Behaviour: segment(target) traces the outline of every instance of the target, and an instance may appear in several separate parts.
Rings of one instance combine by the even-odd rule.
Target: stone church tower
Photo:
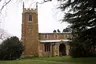
[[[37,9],[32,9],[26,8],[28,9],[24,8],[24,4],[23,3],[23,7],[22,20],[22,39],[21,37],[22,41],[22,42],[25,48],[23,55],[26,56],[30,56],[35,55],[33,56],[38,56],[38,46],[39,42],[38,38],[39,40],[38,33],[38,14]]]

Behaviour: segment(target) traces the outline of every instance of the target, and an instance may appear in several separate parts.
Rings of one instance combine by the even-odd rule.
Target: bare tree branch
[[[12,0],[7,0],[9,1],[5,1],[2,6],[0,10],[1,13],[2,9]],[[0,0],[1,3],[2,0]]]
[[[4,37],[2,36],[4,35],[3,32],[0,36],[0,38],[2,41]]]

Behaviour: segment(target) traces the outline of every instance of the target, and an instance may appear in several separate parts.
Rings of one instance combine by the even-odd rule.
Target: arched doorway
[[[61,56],[65,56],[66,54],[66,49],[65,44],[60,44],[59,47],[59,55]]]

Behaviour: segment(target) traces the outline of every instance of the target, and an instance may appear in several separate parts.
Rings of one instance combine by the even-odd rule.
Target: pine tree
[[[96,48],[96,33],[95,35],[96,31],[96,0],[64,0],[64,1],[61,5],[60,7],[62,11],[68,10],[66,11],[68,11],[65,15],[63,21],[70,23],[71,25],[73,37],[72,44],[72,48],[71,48],[74,53],[71,54],[76,55],[75,53],[78,52],[75,50],[79,50],[77,51],[81,53],[78,53],[77,57],[83,56],[96,55],[95,46]]]

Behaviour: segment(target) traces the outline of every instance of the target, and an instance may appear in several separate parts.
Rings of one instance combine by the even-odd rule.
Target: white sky
[[[13,36],[17,36],[17,37],[21,38],[21,30],[22,16],[22,2],[24,1],[25,3],[25,8],[29,8],[30,6],[30,8],[35,7],[35,4],[37,0],[26,0],[22,0],[18,2],[16,0],[12,0],[12,2],[11,2],[7,5],[8,6],[4,8],[1,15],[0,16],[0,28],[4,29],[4,30]],[[61,31],[68,26],[68,23],[63,22],[63,23],[60,21],[62,18],[64,14],[58,9],[56,8],[60,5],[59,4],[56,0],[51,1],[53,2],[47,2],[43,4],[38,4],[38,17],[39,31],[41,33],[45,33],[45,32],[49,33],[50,32],[52,33],[54,29],[60,29]],[[38,2],[44,1],[42,0],[38,0]]]

